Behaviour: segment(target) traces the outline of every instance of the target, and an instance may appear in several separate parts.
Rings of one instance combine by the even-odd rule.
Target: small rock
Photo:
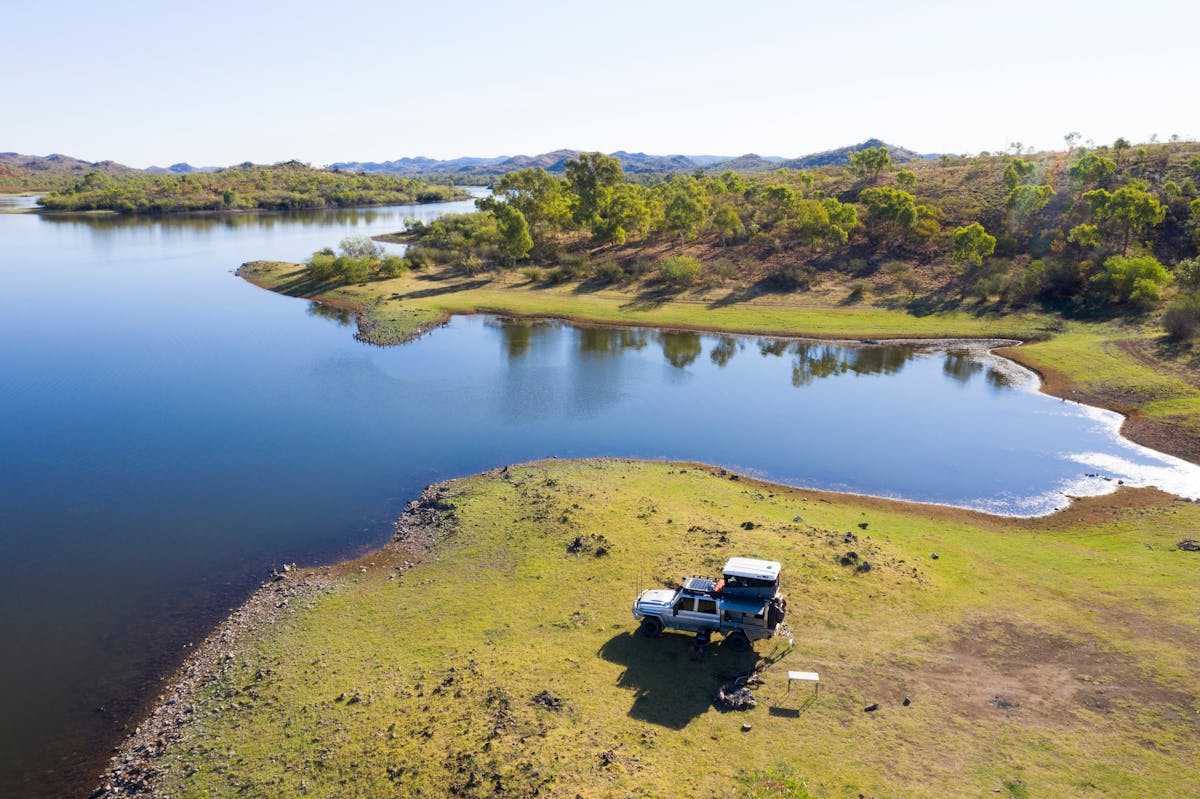
[[[911,705],[911,700],[910,698],[906,696],[902,702],[903,706],[907,707]]]
[[[934,552],[930,555],[931,559],[935,560],[939,559],[940,556],[938,552]]]
[[[793,522],[798,523],[802,521],[802,517],[800,515],[797,515],[793,517]]]
[[[863,530],[867,529],[870,523],[864,522],[858,524],[858,527]]]
[[[864,712],[868,712],[868,713],[876,711],[879,707],[878,703],[872,703],[864,708]]]
[[[752,724],[748,723],[743,723],[740,729],[744,732],[749,732],[752,728]]]

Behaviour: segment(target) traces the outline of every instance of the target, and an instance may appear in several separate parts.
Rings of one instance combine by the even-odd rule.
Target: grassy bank
[[[219,658],[219,678],[196,693],[182,712],[190,718],[156,764],[155,790],[173,796],[594,796],[749,795],[751,782],[775,784],[781,774],[803,779],[812,797],[1108,797],[1185,795],[1200,779],[1200,623],[1194,614],[1200,555],[1175,548],[1180,539],[1200,529],[1200,507],[1150,490],[1123,491],[1039,520],[1008,520],[956,510],[818,493],[756,483],[696,465],[557,461],[508,469],[456,482],[438,502],[444,523],[437,544],[413,567],[414,551],[392,547],[333,571],[323,592],[241,639]],[[711,703],[720,681],[756,664],[717,645],[706,663],[689,661],[687,636],[642,639],[628,609],[636,590],[690,573],[714,573],[731,554],[781,559],[796,648],[761,641],[757,654],[766,673],[756,710],[721,713]],[[787,668],[822,673],[821,697],[807,706],[804,691],[786,692]],[[873,567],[864,572],[840,564],[851,550]]]
[[[646,284],[618,287],[575,282],[549,284],[506,271],[471,277],[449,269],[417,272],[360,284],[313,284],[301,264],[262,261],[245,264],[238,273],[258,286],[287,294],[320,300],[359,313],[359,338],[378,343],[397,343],[425,331],[450,314],[486,311],[614,324],[661,326],[746,333],[880,339],[902,337],[1008,337],[1033,342],[1007,353],[1043,374],[1048,392],[1119,411],[1131,417],[1125,433],[1144,444],[1200,464],[1200,376],[1187,353],[1174,352],[1161,342],[1161,333],[1151,322],[1069,321],[1042,312],[998,313],[983,306],[946,303],[930,306],[910,302],[904,294],[895,293],[884,278],[871,284],[864,300],[838,281],[817,284],[805,293],[776,293],[729,285],[676,293]]]

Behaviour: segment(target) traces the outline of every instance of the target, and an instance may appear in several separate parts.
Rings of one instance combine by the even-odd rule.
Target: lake
[[[232,274],[240,263],[257,258],[297,260],[346,236],[394,232],[408,219],[470,209],[469,203],[322,212],[145,218],[0,215],[0,335],[4,389],[0,394],[0,633],[10,654],[1,661],[0,795],[49,796],[89,790],[114,745],[188,649],[279,564],[326,562],[359,553],[384,542],[402,506],[430,482],[537,457],[621,456],[699,460],[781,482],[1027,515],[1050,512],[1072,496],[1110,491],[1118,480],[1200,496],[1200,469],[1120,440],[1117,415],[1040,395],[1033,375],[974,342],[908,343],[868,346],[462,317],[411,344],[386,349],[357,342],[345,315],[255,288]]]

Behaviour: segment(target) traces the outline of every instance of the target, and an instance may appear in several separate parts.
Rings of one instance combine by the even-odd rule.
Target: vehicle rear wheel
[[[734,652],[744,652],[749,651],[751,647],[751,643],[747,636],[742,631],[738,631],[731,634],[725,638],[726,645]]]
[[[649,616],[643,619],[641,626],[642,635],[648,638],[656,638],[663,632],[663,624],[661,620],[656,617]]]

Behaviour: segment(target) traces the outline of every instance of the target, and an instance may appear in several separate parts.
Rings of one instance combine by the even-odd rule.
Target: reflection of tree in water
[[[965,383],[984,368],[983,363],[966,351],[948,351],[945,356],[943,367],[944,374],[960,382]]]
[[[1012,378],[1007,372],[989,366],[985,376],[987,381],[993,388],[1000,389],[1006,389],[1011,387],[1015,384]]]
[[[783,355],[793,344],[787,340],[779,339],[758,339],[759,352],[764,356],[772,355],[777,357]]]
[[[487,319],[484,324],[500,330],[506,352],[510,360],[516,359],[524,355],[531,347],[535,339],[542,337],[559,326],[555,323],[537,320],[501,319]]]
[[[894,374],[899,372],[918,351],[918,348],[908,345],[890,345],[886,346],[873,346],[854,348],[849,348],[848,369],[858,375],[881,374]]]
[[[370,225],[395,215],[367,209],[327,209],[302,211],[183,213],[165,214],[110,214],[86,215],[67,213],[45,213],[39,218],[44,222],[57,225],[76,225],[89,228],[95,232],[134,229],[184,230],[204,232],[222,228],[233,230],[252,228],[270,230],[282,224],[295,223],[329,223],[340,226]]]
[[[854,347],[828,343],[796,342],[788,350],[793,356],[792,384],[797,387],[807,385],[816,379],[830,377],[849,372],[856,375],[893,374],[899,372],[910,359],[918,352],[918,348],[907,345]]]
[[[720,336],[710,353],[711,360],[717,367],[722,368],[729,362],[740,347],[737,339],[729,336]]]
[[[333,320],[340,326],[348,326],[353,319],[353,315],[349,310],[331,305],[313,301],[308,305],[307,312],[310,316]]]
[[[807,385],[816,379],[828,377],[843,373],[847,368],[845,348],[835,345],[797,342],[791,349],[793,355],[792,384],[796,387]]]
[[[669,363],[676,368],[684,368],[692,364],[702,352],[702,343],[699,334],[690,332],[676,331],[659,333],[658,337],[664,355]]]
[[[610,328],[577,328],[579,349],[581,354],[608,356],[617,355],[627,349],[640,350],[648,344],[647,332],[641,330]]]

